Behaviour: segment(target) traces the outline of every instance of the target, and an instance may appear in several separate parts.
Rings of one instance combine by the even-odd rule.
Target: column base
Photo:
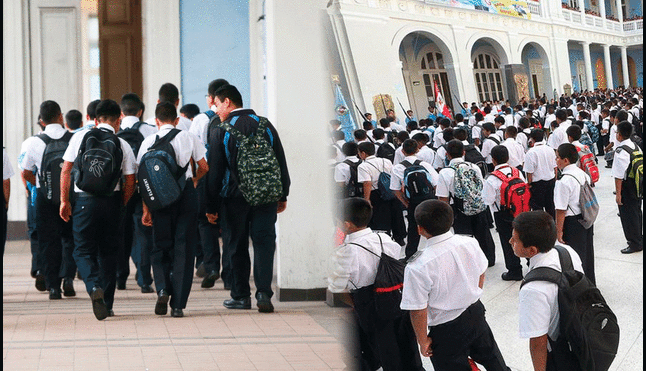
[[[294,289],[282,288],[278,287],[276,295],[277,299],[281,302],[300,301],[326,301],[326,288],[299,289]]]
[[[333,307],[350,307],[350,305],[342,298],[348,293],[332,293],[330,290],[326,289],[326,297],[325,301],[328,306]]]

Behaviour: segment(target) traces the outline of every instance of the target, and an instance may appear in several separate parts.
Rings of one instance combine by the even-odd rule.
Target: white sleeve
[[[496,190],[493,183],[493,179],[491,179],[491,177],[495,177],[494,175],[490,175],[486,180],[484,183],[483,187],[482,196],[483,202],[487,205],[492,205],[495,203],[496,199]]]
[[[357,180],[360,184],[361,183],[368,181],[372,181],[369,170],[367,168],[368,166],[372,166],[373,165],[368,165],[365,161],[358,166],[357,176]]]
[[[401,191],[402,187],[403,177],[403,171],[399,171],[401,170],[401,166],[393,166],[391,177],[391,181],[390,188],[392,190],[397,190]]]
[[[86,130],[82,130],[74,134],[70,140],[68,147],[63,156],[63,160],[69,162],[74,162],[78,154],[79,149],[84,136],[90,131]]]
[[[436,196],[439,197],[449,197],[450,195],[449,183],[447,177],[445,176],[441,176],[442,172],[443,171],[448,171],[450,170],[441,170],[438,179],[438,184],[436,188]]]
[[[534,288],[529,284],[521,289],[519,293],[519,336],[522,338],[536,338],[544,335],[548,333],[551,317],[551,309],[549,301],[546,294]]]
[[[35,137],[30,137],[23,142],[21,146],[21,150],[20,154],[18,158],[18,167],[23,170],[37,171],[37,167],[32,151],[29,149],[34,146],[33,140],[41,140]]]
[[[130,145],[123,139],[119,138],[121,144],[123,156],[122,165],[122,169],[123,175],[129,175],[136,174],[137,170],[137,163],[135,159],[134,154]]]
[[[404,277],[404,283],[402,293],[402,298],[400,306],[401,310],[417,310],[426,309],[428,306],[428,299],[432,284],[430,277],[429,277],[410,265],[405,268]]]
[[[14,171],[10,161],[7,154],[6,149],[3,148],[3,180],[6,180],[10,178],[14,175]]]

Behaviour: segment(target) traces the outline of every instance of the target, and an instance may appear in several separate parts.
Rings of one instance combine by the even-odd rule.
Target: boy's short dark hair
[[[101,101],[100,98],[89,103],[86,109],[86,113],[89,117],[92,120],[96,119],[96,108]]]
[[[228,98],[231,102],[233,104],[237,107],[243,107],[242,97],[240,93],[236,87],[232,85],[226,85],[221,87],[216,91],[215,95],[219,100],[220,102],[224,102]]]
[[[409,121],[406,125],[408,130],[414,130],[418,129],[418,125],[417,121]]]
[[[373,129],[373,124],[369,121],[364,121],[362,125],[364,130],[368,131]]]
[[[418,144],[416,140],[412,139],[407,139],[403,142],[402,146],[402,150],[405,155],[414,155],[418,150]]]
[[[359,144],[358,145],[358,151],[366,153],[369,157],[375,154],[375,147],[373,143],[369,142],[363,142]]]
[[[358,198],[349,198],[342,200],[341,205],[342,210],[341,213],[343,222],[349,222],[360,228],[366,227],[370,221],[372,216],[372,208],[369,202],[363,198]]]
[[[573,144],[569,143],[564,143],[559,146],[557,150],[558,157],[562,159],[568,159],[570,164],[577,164],[579,157],[578,152],[576,148]]]
[[[415,220],[419,226],[432,236],[436,236],[448,232],[452,226],[454,217],[452,208],[448,203],[437,200],[425,200],[415,208],[414,215]]]
[[[158,94],[158,98],[160,102],[169,102],[175,104],[179,99],[179,90],[174,84],[170,83],[164,83],[160,88]]]
[[[496,129],[493,123],[487,122],[482,125],[482,129],[487,131],[491,133],[495,133]]]
[[[501,145],[497,145],[492,148],[491,152],[491,156],[494,161],[499,165],[505,163],[509,160],[509,154],[508,150],[505,146]]]
[[[509,126],[505,128],[505,134],[511,138],[516,138],[518,133],[518,129],[514,126]]]
[[[525,117],[522,117],[519,121],[519,126],[524,129],[524,128],[528,128],[530,126],[530,122],[529,118]]]
[[[352,142],[345,142],[342,147],[342,151],[345,156],[356,156],[358,152],[358,146],[356,143]]]
[[[633,126],[630,122],[626,121],[621,121],[617,126],[617,131],[622,137],[622,138],[626,139],[630,138],[631,135],[633,130]]]
[[[160,102],[156,107],[155,112],[155,116],[160,122],[165,123],[170,123],[174,122],[177,117],[177,112],[176,108],[174,104],[170,102]]]
[[[199,107],[195,104],[190,103],[185,105],[180,108],[180,113],[184,114],[187,118],[191,120],[200,113],[200,111]]]
[[[142,109],[142,103],[140,98],[137,94],[133,93],[126,93],[121,97],[120,107],[124,115],[129,116],[136,116],[138,112]]]
[[[229,84],[226,80],[222,79],[217,79],[210,82],[208,88],[208,95],[215,98],[215,94],[219,88],[223,87],[221,86],[229,85]]]
[[[566,132],[567,136],[571,137],[574,141],[576,141],[580,139],[582,134],[582,131],[580,127],[576,125],[570,125],[566,130]]]
[[[530,132],[530,138],[534,140],[534,142],[539,142],[543,140],[544,138],[545,133],[544,132],[542,129],[532,129]]]
[[[41,103],[40,108],[40,116],[42,121],[46,124],[50,124],[53,120],[57,119],[62,112],[61,111],[60,105],[56,102],[52,100],[48,100]]]
[[[96,108],[96,118],[100,121],[114,121],[119,119],[121,115],[121,110],[119,104],[115,101],[110,99],[106,99],[101,101]]]
[[[390,123],[390,122],[387,118],[383,118],[379,120],[379,125],[384,128],[385,128],[389,127]]]
[[[410,138],[409,133],[406,131],[399,131],[396,136],[399,141],[403,143],[406,140]]]
[[[78,129],[82,126],[83,120],[83,116],[81,112],[77,110],[71,110],[67,112],[65,116],[65,120],[67,125],[70,130],[74,130]]]
[[[483,117],[482,113],[478,112],[475,115],[476,122],[478,122],[484,120],[484,115]],[[477,110],[477,107],[476,108]]]
[[[449,127],[449,128],[444,129],[442,132],[442,137],[446,143],[454,139],[454,136],[453,129]]]
[[[367,139],[367,134],[365,130],[361,129],[358,129],[353,132],[353,134],[354,138],[358,141],[361,141]]]
[[[555,112],[555,117],[561,121],[562,122],[567,120],[567,111],[563,110],[564,109],[560,109]]]
[[[461,141],[457,139],[450,140],[452,141],[447,142],[446,149],[447,154],[452,158],[450,159],[458,158],[462,157],[464,154],[464,145]]]
[[[505,122],[505,118],[502,116],[497,116],[494,118],[494,122],[497,123],[504,124]]]
[[[525,247],[535,246],[539,252],[544,253],[550,251],[556,242],[557,236],[556,226],[553,217],[546,212],[542,211],[530,211],[519,214],[514,220],[512,224],[513,229],[517,232],[518,237]]]
[[[439,119],[439,125],[442,127],[447,128],[451,126],[451,120],[447,118],[441,118],[443,119]]]
[[[458,127],[453,130],[453,132],[454,138],[459,140],[462,141],[466,140],[468,136],[467,130],[463,127]]]
[[[426,134],[422,133],[417,133],[410,139],[412,139],[418,142],[418,143],[425,144],[428,142],[428,137]]]
[[[385,135],[385,133],[383,129],[382,129],[376,128],[378,129],[374,129],[372,133],[373,137],[377,140],[383,139]]]
[[[456,123],[460,123],[464,121],[464,116],[460,113],[457,114],[456,113],[454,118]]]

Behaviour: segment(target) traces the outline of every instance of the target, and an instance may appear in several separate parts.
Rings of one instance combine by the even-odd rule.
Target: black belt
[[[119,189],[118,191],[114,191],[113,194],[108,196],[98,195],[86,192],[80,191],[82,192],[75,192],[75,197],[83,198],[94,197],[112,197],[117,195],[121,193],[121,192]]]

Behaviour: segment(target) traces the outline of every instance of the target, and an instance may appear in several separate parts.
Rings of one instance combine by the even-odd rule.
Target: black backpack
[[[109,130],[100,128],[92,128],[84,137],[80,146],[79,152],[74,164],[76,175],[75,183],[82,191],[100,196],[107,196],[112,195],[116,186],[120,180],[122,173],[123,152],[119,138]]]
[[[378,148],[376,153],[376,157],[384,158],[389,159],[392,163],[394,160],[395,154],[395,150],[393,147],[393,145],[388,142],[385,141],[384,143],[380,144]]]
[[[422,160],[417,160],[412,164],[406,160],[401,163],[405,168],[403,176],[403,180],[405,195],[411,204],[418,204],[425,200],[435,198],[435,189],[432,184],[429,171],[423,166],[421,164]]]
[[[36,136],[46,144],[40,168],[39,179],[40,186],[39,190],[43,193],[48,202],[56,205],[60,204],[60,179],[63,163],[63,156],[68,146],[73,133],[66,131],[64,135],[58,139],[54,139],[45,134],[41,134]]]
[[[564,247],[557,245],[553,247],[558,251],[562,272],[546,267],[540,267],[532,270],[524,277],[521,287],[528,282],[540,280],[558,284],[558,301],[560,318],[559,322],[560,330],[559,341],[563,337],[567,342],[572,352],[580,364],[581,370],[590,371],[607,371],[616,356],[619,342],[619,329],[616,316],[608,306],[600,291],[589,280],[583,273],[574,270],[570,254]]]
[[[479,167],[484,178],[487,174],[487,168],[484,156],[483,157],[481,153],[474,144],[470,144],[464,147],[465,156],[465,161],[472,163]]]
[[[156,139],[152,146],[143,155],[140,162],[137,176],[139,187],[139,191],[144,202],[150,211],[156,211],[168,207],[179,200],[186,183],[185,174],[188,164],[184,167],[180,167],[176,161],[175,151],[170,143],[173,138],[182,130],[179,129],[172,129],[165,136],[161,137],[157,135]]]
[[[142,143],[145,138],[139,129],[142,125],[146,123],[139,121],[129,128],[121,130],[117,133],[118,137],[125,140],[131,147],[136,158],[138,154],[139,149]]]
[[[362,163],[362,161],[353,162],[349,160],[342,161],[349,166],[350,170],[350,178],[345,188],[344,197],[363,197],[363,184],[358,182],[358,165]]]

